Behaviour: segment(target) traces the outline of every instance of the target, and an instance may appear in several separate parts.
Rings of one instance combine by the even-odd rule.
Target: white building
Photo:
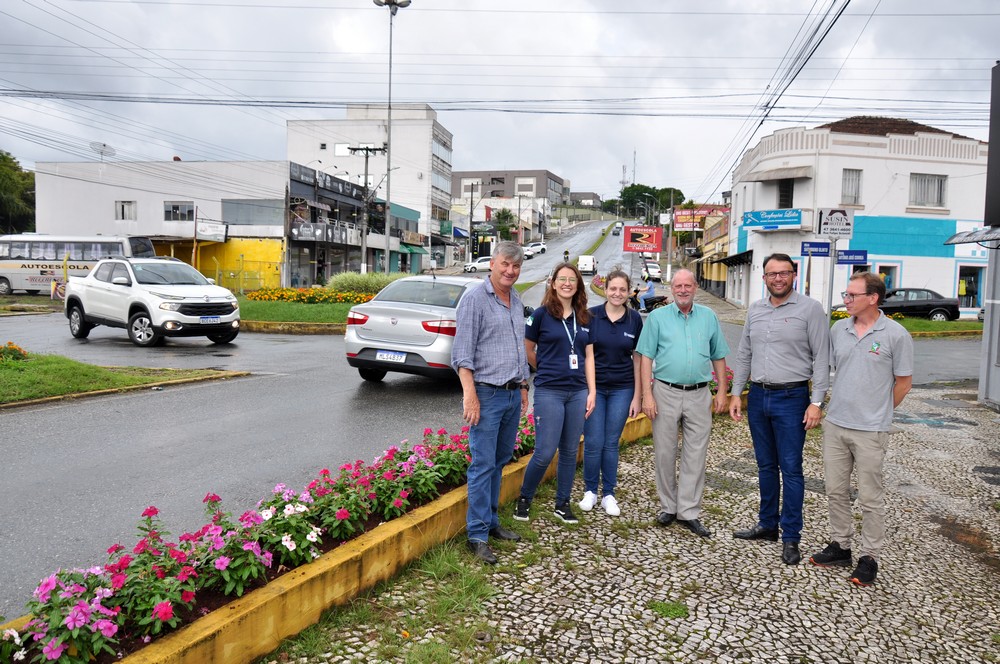
[[[981,305],[988,250],[975,245],[943,245],[956,232],[982,228],[988,144],[906,120],[874,117],[854,117],[810,129],[799,127],[780,130],[766,137],[744,155],[733,176],[729,256],[722,260],[728,267],[726,299],[744,307],[766,295],[761,261],[773,252],[787,253],[799,264],[797,290],[819,300],[828,308],[830,291],[835,305],[852,272],[866,269],[884,275],[887,286],[930,288],[947,297],[960,297],[964,316],[975,316]],[[827,239],[816,234],[818,209],[839,209],[854,213],[853,238],[838,240],[836,250],[850,250],[857,263],[837,265],[830,283],[830,258],[811,256],[804,243],[821,243]]]
[[[437,113],[427,104],[394,104],[392,108],[391,175],[391,202],[420,212],[419,233],[426,236],[451,239],[448,224],[451,202],[452,134],[437,121]],[[318,169],[364,186],[365,158],[363,154],[351,154],[350,147],[383,148],[388,140],[386,105],[354,104],[348,106],[345,119],[288,121],[287,126],[287,156],[289,160]],[[377,189],[376,197],[384,199],[386,194],[386,154],[380,153],[368,157],[368,188]],[[446,222],[446,230],[442,233],[441,222]]]

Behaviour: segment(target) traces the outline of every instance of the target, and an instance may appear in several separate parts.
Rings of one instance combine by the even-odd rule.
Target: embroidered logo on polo
[[[872,353],[878,355],[880,354],[880,350],[881,344],[879,341],[873,341],[869,350],[869,353]]]

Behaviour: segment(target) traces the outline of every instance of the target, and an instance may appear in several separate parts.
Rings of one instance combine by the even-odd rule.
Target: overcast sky
[[[988,137],[990,70],[1000,56],[1000,1],[986,0],[414,0],[394,18],[393,102],[428,102],[454,136],[454,169],[547,169],[571,181],[573,189],[616,198],[623,179],[658,187],[675,186],[699,202],[720,201],[720,192],[729,189],[731,169],[746,146],[782,127],[818,125],[860,113],[906,118],[982,140]],[[286,119],[342,118],[344,102],[384,102],[387,96],[389,12],[367,0],[5,0],[0,7],[0,146],[32,169],[36,161],[199,160],[286,159]]]

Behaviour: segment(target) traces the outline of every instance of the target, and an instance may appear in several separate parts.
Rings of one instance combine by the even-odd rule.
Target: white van
[[[577,265],[579,271],[583,274],[597,274],[597,265],[598,263],[595,257],[591,255],[579,255]]]

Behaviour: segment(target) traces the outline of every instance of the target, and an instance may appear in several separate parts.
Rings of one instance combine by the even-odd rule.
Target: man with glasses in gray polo
[[[810,560],[814,565],[849,567],[852,563],[851,545],[855,529],[852,513],[851,473],[857,469],[858,499],[862,514],[861,547],[858,565],[848,580],[860,586],[871,586],[876,580],[879,555],[885,539],[885,498],[883,466],[894,411],[912,387],[913,343],[909,333],[898,323],[886,317],[878,307],[884,300],[886,288],[880,276],[866,271],[852,275],[842,296],[849,318],[837,321],[830,330],[832,362],[835,372],[831,397],[824,425],[823,455],[831,540],[824,550],[813,555]]]
[[[757,524],[747,529],[732,532],[736,539],[777,541],[780,532],[782,543],[781,560],[788,565],[797,565],[801,559],[799,544],[803,522],[804,489],[803,458],[806,431],[820,425],[823,404],[829,383],[829,331],[826,314],[818,301],[798,293],[794,288],[796,274],[795,265],[788,254],[775,253],[763,259],[764,283],[769,295],[750,305],[733,367],[734,374],[729,406],[731,418],[741,421],[741,393],[748,379],[752,382],[746,407],[758,470],[760,501]]]

